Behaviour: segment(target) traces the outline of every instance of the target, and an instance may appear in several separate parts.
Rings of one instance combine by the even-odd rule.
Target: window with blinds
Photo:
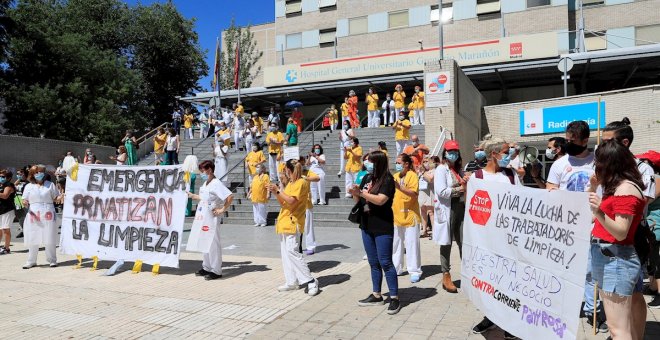
[[[363,34],[368,32],[368,21],[367,16],[362,16],[364,17],[358,17],[349,19],[349,35]]]
[[[297,49],[302,48],[302,33],[296,33],[294,34],[290,34],[286,35],[286,49]]]
[[[331,46],[334,44],[336,35],[336,28],[333,28],[329,29],[319,30],[319,43],[323,48],[326,44]]]
[[[585,47],[587,51],[594,51],[607,49],[607,42],[605,34],[599,35],[591,33],[585,33]]]
[[[636,46],[651,44],[660,43],[660,25],[652,25],[646,26],[636,27],[635,32]]]
[[[319,8],[333,7],[336,6],[336,0],[319,0]]]
[[[477,15],[482,15],[487,14],[496,13],[500,12],[500,1],[498,0],[477,0]]]
[[[548,6],[551,4],[551,0],[527,0],[527,8],[537,7],[544,6]]]
[[[448,3],[450,4],[443,4],[442,13],[442,22],[444,23],[448,23],[452,22],[453,18],[453,8],[452,3]],[[431,8],[430,21],[437,24],[439,17],[438,5],[432,5]]]
[[[287,0],[286,3],[286,9],[285,14],[289,15],[290,14],[294,14],[301,13],[302,11],[302,0]]]
[[[408,27],[409,25],[409,17],[408,10],[404,10],[402,11],[392,12],[388,13],[388,28],[391,29],[395,28]]]

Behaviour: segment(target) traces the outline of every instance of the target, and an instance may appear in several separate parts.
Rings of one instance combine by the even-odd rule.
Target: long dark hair
[[[645,189],[641,174],[637,167],[637,163],[634,156],[627,147],[615,139],[611,139],[600,143],[595,153],[595,173],[603,189],[604,196],[609,196],[614,195],[617,187],[622,181],[627,180],[637,185],[641,190]]]
[[[380,188],[385,181],[392,178],[392,175],[389,170],[388,165],[388,158],[383,152],[379,151],[374,151],[369,154],[369,161],[374,164],[374,169],[372,177],[372,185],[370,191],[371,194],[377,194]]]
[[[455,172],[460,173],[461,173],[462,169],[462,157],[460,151],[461,150],[450,150],[452,151],[456,151],[458,152],[458,156],[457,160],[453,163],[453,165],[447,160],[446,155],[446,151],[442,153],[442,159],[446,161],[447,161],[447,163]]]

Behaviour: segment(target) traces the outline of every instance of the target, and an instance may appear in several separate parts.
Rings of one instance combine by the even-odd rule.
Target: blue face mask
[[[498,160],[498,166],[501,168],[505,168],[509,165],[510,161],[510,155],[506,155],[501,159]]]
[[[479,150],[474,153],[475,159],[480,160],[482,160],[486,158],[486,154],[485,151],[481,150]]]
[[[395,164],[395,170],[396,172],[400,172],[403,171],[403,165],[401,164],[397,164],[399,163]]]
[[[6,182],[6,178],[4,177],[0,177],[0,184],[4,184]]]
[[[510,147],[509,150],[509,155],[511,155],[515,154],[515,153],[517,149],[513,147]]]
[[[369,161],[365,161],[364,163],[365,169],[366,169],[368,173],[373,173],[374,167],[373,163]]]
[[[23,180],[23,176],[21,175],[17,175],[17,180],[20,180],[18,181]]]
[[[446,152],[445,157],[449,162],[454,163],[458,160],[459,156],[458,152],[454,151],[448,151],[450,152]]]
[[[36,180],[41,182],[45,178],[45,174],[43,172],[39,172],[35,174],[34,177]]]
[[[209,176],[207,175],[209,174],[203,173],[200,174],[201,179],[205,182],[207,181]]]
[[[320,155],[321,154],[321,150],[319,149],[315,149],[314,152],[316,155]]]

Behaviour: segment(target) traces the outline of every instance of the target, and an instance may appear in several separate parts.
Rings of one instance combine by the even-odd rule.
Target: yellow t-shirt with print
[[[401,140],[409,140],[410,138],[410,129],[411,124],[409,120],[404,119],[403,121],[399,121],[395,131],[395,139],[396,141]]]
[[[268,203],[268,186],[270,182],[270,177],[266,174],[260,174],[262,175],[257,175],[253,178],[251,186],[251,203]]]
[[[392,205],[394,217],[394,225],[401,227],[411,227],[421,223],[421,216],[418,198],[413,198],[405,194],[401,190],[396,189]],[[419,177],[412,171],[408,171],[405,176],[401,179],[401,173],[394,174],[394,180],[400,184],[401,186],[419,193]]]
[[[263,120],[261,117],[257,116],[252,118],[253,122],[259,133],[263,133]]]
[[[216,133],[218,137],[231,136],[232,132],[230,128],[226,128],[223,130],[221,130]],[[227,146],[230,146],[231,140],[231,138],[226,138],[228,139],[224,139],[223,143]]]
[[[305,214],[307,207],[306,200],[310,193],[310,186],[309,182],[302,178],[301,178],[287,185],[284,190],[284,194],[297,198],[297,203],[294,205],[290,205],[285,202],[280,202],[282,206],[279,213],[275,227],[278,234],[296,234],[304,232],[305,220]]]
[[[402,92],[394,92],[392,98],[394,101],[395,107],[396,109],[400,109],[404,107],[404,101],[406,97],[406,95],[404,91],[400,91]]]
[[[347,103],[343,103],[341,106],[342,116],[344,118],[349,116],[349,105]],[[342,121],[344,120],[346,119],[342,119]]]
[[[246,162],[248,167],[249,174],[251,175],[255,175],[256,171],[256,164],[261,163],[266,161],[266,160],[265,156],[262,151],[256,151],[258,152],[250,151],[247,156],[246,158]]]
[[[266,142],[268,145],[268,152],[269,154],[276,153],[280,153],[282,150],[282,144],[276,145],[271,142],[271,139],[274,138],[278,143],[282,143],[284,140],[283,134],[281,132],[277,131],[278,132],[271,132],[267,134],[266,138]]]
[[[183,121],[184,119],[184,128],[191,128],[193,124],[194,118],[195,117],[191,114],[184,114]]]
[[[423,91],[421,91],[415,94],[413,98],[414,108],[415,109],[423,109],[425,106],[425,95]]]
[[[362,167],[362,161],[363,151],[361,146],[356,146],[358,147],[352,148],[352,152],[345,152],[348,157],[346,160],[345,171],[348,172],[359,172]]]
[[[329,110],[329,116],[330,120],[336,124],[338,116],[338,113],[336,109],[333,109]]]
[[[375,111],[379,109],[378,105],[378,101],[379,99],[378,95],[374,93],[375,94],[368,94],[366,95],[366,99],[367,107],[368,111]]]

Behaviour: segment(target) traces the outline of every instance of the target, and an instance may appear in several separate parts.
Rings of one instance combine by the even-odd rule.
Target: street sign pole
[[[564,58],[563,62],[564,62],[563,72],[564,76],[563,75],[564,89],[564,97],[567,97],[567,62],[568,58]]]
[[[567,80],[571,77],[568,75],[568,71],[570,71],[574,65],[573,60],[568,57],[562,57],[559,61],[558,65],[557,66],[558,68],[563,74],[562,78],[564,87],[564,97],[567,97],[568,93],[567,88]]]

